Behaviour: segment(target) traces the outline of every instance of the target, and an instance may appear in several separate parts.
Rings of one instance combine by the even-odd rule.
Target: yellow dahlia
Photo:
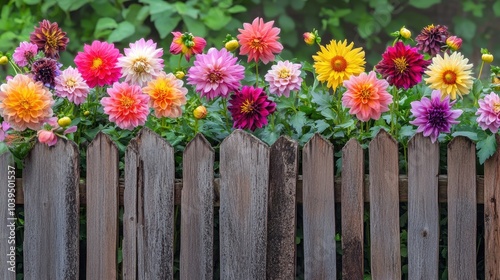
[[[471,72],[472,64],[467,64],[468,60],[459,52],[454,52],[450,55],[444,52],[444,57],[437,55],[432,59],[432,63],[424,73],[429,76],[425,80],[429,87],[436,90],[440,90],[442,94],[442,97],[449,96],[452,100],[456,99],[457,94],[460,96],[468,94],[473,84],[473,79]]]
[[[315,72],[317,73],[317,79],[321,82],[327,81],[327,87],[332,88],[336,90],[339,85],[342,85],[343,81],[348,79],[352,75],[357,75],[364,72],[365,58],[365,52],[360,48],[353,49],[354,43],[351,42],[348,46],[346,40],[338,42],[332,39],[325,47],[320,45],[320,50],[317,55],[313,55]]]
[[[41,128],[45,120],[53,115],[52,106],[54,103],[51,92],[39,81],[35,81],[26,75],[19,74],[0,86],[0,114],[15,130],[22,131],[28,128],[37,130]]]

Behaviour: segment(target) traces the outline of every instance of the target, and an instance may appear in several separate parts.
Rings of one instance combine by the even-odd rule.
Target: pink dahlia
[[[187,33],[175,32],[171,32],[174,36],[173,40],[170,46],[170,53],[175,55],[180,54],[185,55],[187,61],[190,61],[190,57],[195,54],[202,54],[203,50],[206,45],[206,40],[200,37],[195,37],[192,33],[186,32]]]
[[[419,101],[415,101],[411,102],[411,112],[415,120],[409,122],[412,124],[418,126],[417,133],[422,132],[425,137],[430,136],[432,142],[434,143],[437,139],[440,133],[450,133],[451,125],[460,123],[456,119],[462,114],[462,110],[458,109],[452,110],[452,105],[457,101],[450,102],[449,96],[442,97],[440,90],[432,90],[431,99],[424,97]]]
[[[243,86],[242,90],[232,95],[228,109],[230,112],[234,121],[233,126],[234,128],[255,130],[257,128],[261,128],[268,123],[267,116],[271,114],[275,111],[276,105],[273,101],[270,100],[262,88],[256,88],[249,86]]]
[[[104,113],[109,115],[109,120],[116,123],[119,128],[131,130],[136,127],[145,123],[149,113],[149,109],[148,104],[149,100],[149,96],[141,92],[141,88],[136,85],[130,85],[127,83],[121,83],[115,82],[112,87],[107,89],[109,96],[102,98],[101,103],[104,108]]]
[[[151,40],[146,41],[142,39],[130,44],[130,48],[125,48],[124,51],[125,56],[119,57],[118,60],[118,66],[121,67],[122,75],[125,79],[125,82],[138,85],[142,87],[146,85],[150,81],[159,75],[162,71],[164,66],[162,57],[163,53],[163,48],[156,49],[156,44]]]
[[[199,92],[202,97],[206,96],[209,101],[219,96],[226,97],[228,96],[230,92],[236,91],[241,85],[240,81],[244,78],[244,67],[236,63],[238,59],[224,48],[220,50],[211,47],[206,54],[198,54],[194,62],[194,66],[190,67],[188,71],[188,84],[196,86],[196,91]]]
[[[74,61],[78,69],[82,76],[86,81],[89,87],[93,88],[99,85],[99,86],[110,85],[119,80],[121,74],[121,70],[119,66],[117,66],[118,58],[121,56],[118,49],[115,48],[114,45],[106,42],[101,42],[96,40],[90,45],[84,44],[84,52],[79,52],[75,58]]]
[[[3,142],[5,139],[7,135],[7,131],[11,128],[9,123],[3,120],[0,126],[0,142]]]
[[[28,65],[34,58],[37,54],[38,50],[38,46],[35,44],[27,42],[21,42],[18,48],[16,48],[12,56],[14,61],[18,66],[23,67]]]
[[[497,133],[500,127],[500,97],[492,91],[490,94],[486,95],[483,99],[479,100],[479,108],[476,113],[476,115],[480,116],[476,119],[479,125],[484,131],[488,129],[493,133]]]
[[[347,108],[350,108],[349,114],[355,114],[358,119],[365,122],[371,119],[378,120],[382,113],[389,110],[388,106],[392,101],[392,96],[387,92],[388,82],[382,79],[377,79],[375,72],[372,71],[367,74],[364,72],[357,76],[352,75],[350,78],[343,83],[347,90],[342,97],[342,105]]]
[[[75,132],[77,130],[77,126],[73,126],[65,128],[60,127],[58,124],[58,117],[53,117],[48,119],[44,124],[42,129],[37,132],[37,136],[40,143],[44,143],[48,145],[48,146],[52,146],[56,144],[58,139],[58,136],[67,139],[64,135]]]
[[[82,77],[78,70],[70,66],[63,71],[60,75],[55,78],[55,93],[59,96],[67,99],[77,105],[81,104],[85,101],[90,89]]]
[[[390,85],[394,85],[398,88],[408,89],[421,82],[425,70],[430,63],[430,61],[424,60],[423,55],[420,54],[417,49],[403,43],[404,42],[398,42],[393,46],[388,47],[382,56],[382,60],[375,66],[376,70],[388,81]]]
[[[281,52],[283,48],[282,44],[278,42],[280,29],[276,27],[273,27],[274,21],[272,21],[265,23],[262,18],[257,17],[253,20],[252,24],[246,23],[243,24],[243,29],[238,29],[240,33],[237,37],[241,46],[240,51],[240,55],[248,55],[247,63],[253,60],[257,63],[260,59],[265,64],[274,60],[274,54],[277,54]]]
[[[269,92],[275,94],[279,96],[284,95],[288,98],[290,91],[300,90],[302,80],[301,76],[300,78],[301,70],[300,72],[301,64],[295,64],[288,61],[279,61],[275,66],[274,64],[265,76],[265,80],[269,83]]]

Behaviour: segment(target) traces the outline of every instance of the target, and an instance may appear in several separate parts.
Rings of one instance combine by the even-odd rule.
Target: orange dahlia
[[[27,75],[19,74],[0,86],[0,114],[15,130],[22,131],[28,128],[35,130],[39,130],[42,126],[45,120],[53,115],[52,106],[54,103],[51,92],[40,82],[35,81]]]
[[[149,103],[150,107],[154,108],[156,117],[160,118],[163,117],[169,117],[174,118],[182,115],[182,105],[186,104],[186,95],[188,91],[183,85],[183,81],[177,78],[171,73],[167,74],[162,72],[157,78],[149,82],[147,86],[143,88],[143,92],[149,95],[150,99]]]
[[[237,37],[241,46],[240,51],[240,55],[247,55],[248,57],[247,63],[253,60],[256,62],[261,61],[265,64],[271,61],[274,61],[275,56],[273,55],[280,53],[283,48],[282,44],[278,42],[280,29],[276,27],[273,27],[274,21],[266,22],[261,18],[256,17],[251,24],[247,23],[243,24],[244,29],[238,29],[240,33]]]

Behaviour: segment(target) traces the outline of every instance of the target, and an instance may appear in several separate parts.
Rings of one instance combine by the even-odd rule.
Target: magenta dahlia
[[[242,90],[232,95],[228,109],[232,115],[234,128],[255,130],[257,128],[261,128],[268,123],[267,116],[271,114],[275,111],[276,105],[273,101],[270,100],[262,88],[256,88],[249,86],[243,86]]]

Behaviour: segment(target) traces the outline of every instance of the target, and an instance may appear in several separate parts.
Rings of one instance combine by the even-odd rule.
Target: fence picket
[[[55,147],[49,147],[45,144],[37,143],[27,157],[23,175],[25,221],[24,244],[24,279],[78,279],[79,275],[79,171],[79,157],[78,148],[73,141],[59,140]]]
[[[213,238],[214,200],[213,177],[214,171],[213,167],[214,163],[215,155],[214,151],[203,135],[199,134],[193,140],[188,143],[185,149],[183,159],[183,185],[181,201],[181,220],[180,277],[182,279],[213,279]]]
[[[425,137],[420,133],[410,139],[408,149],[408,256],[409,279],[438,279],[439,267],[439,218],[438,195],[439,155],[439,142],[432,143],[429,137]]]
[[[269,148],[254,136],[240,130],[235,130],[222,142],[220,151],[220,261],[221,279],[265,279],[266,274],[267,205],[268,201],[269,169]]]
[[[399,222],[399,194],[398,179],[399,175],[398,152],[398,144],[386,131],[380,130],[376,137],[369,143],[369,159],[370,187],[369,191],[370,201],[370,210],[371,274],[373,279],[401,279],[400,241]]]
[[[448,156],[447,160],[448,164],[448,271],[449,279],[476,279],[476,226],[477,222],[476,195],[476,182],[475,178],[476,170],[475,144],[467,138],[463,137],[455,137],[448,145]]]
[[[500,150],[497,150],[493,156],[485,162],[484,171],[484,196],[485,242],[485,279],[500,279]],[[500,136],[496,134],[497,149],[500,149]]]
[[[87,251],[86,278],[90,280],[95,279],[117,279],[117,256],[116,252],[118,243],[118,201],[119,169],[118,165],[119,159],[119,153],[117,147],[108,136],[101,132],[95,138],[88,147],[87,152],[87,173],[86,180],[87,196],[86,200],[87,204],[86,212],[87,220]]]
[[[0,186],[2,186],[0,189],[0,220],[2,221],[0,229],[0,262],[2,269],[0,273],[0,278],[6,280],[11,280],[16,279],[16,250],[11,250],[11,247],[16,247],[16,244],[12,243],[15,239],[15,219],[16,217],[14,207],[15,209],[15,178],[16,172],[14,168],[14,161],[11,152],[6,152],[0,155]]]
[[[364,236],[363,232],[364,200],[363,196],[364,176],[364,156],[362,148],[357,140],[351,138],[342,149],[342,174],[341,199],[342,245],[342,279],[352,280],[363,279],[364,271],[364,248],[363,244]]]
[[[269,188],[268,218],[267,269],[267,279],[295,279],[295,246],[296,212],[296,188],[298,173],[298,143],[286,137],[282,136],[271,146],[270,157],[270,169],[269,173],[271,174]]]
[[[336,279],[336,255],[335,232],[335,210],[334,187],[334,146],[317,133],[305,144],[303,151],[303,214],[305,279]]]

